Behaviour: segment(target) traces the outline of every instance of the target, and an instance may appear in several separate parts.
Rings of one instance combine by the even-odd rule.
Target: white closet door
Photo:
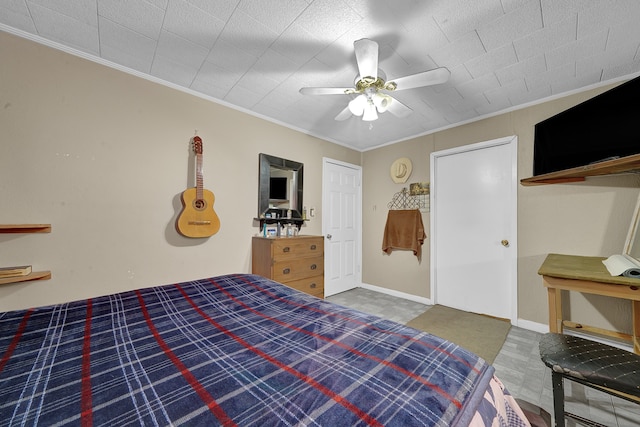
[[[463,310],[511,319],[514,324],[517,319],[517,140],[515,136],[433,153],[431,157],[431,222],[431,280],[435,303]]]

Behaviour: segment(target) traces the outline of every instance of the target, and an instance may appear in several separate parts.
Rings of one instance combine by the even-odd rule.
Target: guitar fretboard
[[[203,183],[202,160],[202,154],[198,153],[196,156],[196,200],[203,200]]]

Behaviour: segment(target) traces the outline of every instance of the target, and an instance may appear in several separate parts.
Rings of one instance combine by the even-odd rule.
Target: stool
[[[640,404],[640,356],[633,353],[604,344],[573,336],[554,333],[546,333],[542,338],[539,344],[540,356],[545,365],[551,368],[554,406],[555,425],[559,427],[565,427],[565,417],[573,419],[586,425],[593,426],[606,427],[598,423],[568,412],[564,411],[564,394],[563,379],[567,379],[601,391],[635,403]]]

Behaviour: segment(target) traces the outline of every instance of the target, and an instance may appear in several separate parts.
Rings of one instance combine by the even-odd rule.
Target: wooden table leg
[[[563,333],[563,327],[562,322],[563,318],[562,313],[562,301],[561,294],[562,290],[553,288],[551,287],[547,287],[548,292],[549,328],[550,332],[557,333]]]
[[[632,338],[633,350],[635,354],[640,354],[640,301],[635,301],[635,299],[632,303],[633,330],[632,334]]]

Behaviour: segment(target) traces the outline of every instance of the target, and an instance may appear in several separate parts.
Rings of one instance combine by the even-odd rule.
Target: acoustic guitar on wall
[[[187,189],[182,193],[181,198],[183,208],[176,222],[177,231],[184,236],[194,238],[198,238],[209,237],[217,233],[220,227],[220,221],[216,213],[213,208],[215,197],[211,191],[203,188],[202,158],[203,148],[202,139],[198,136],[193,137],[193,147],[196,157],[196,187]]]

